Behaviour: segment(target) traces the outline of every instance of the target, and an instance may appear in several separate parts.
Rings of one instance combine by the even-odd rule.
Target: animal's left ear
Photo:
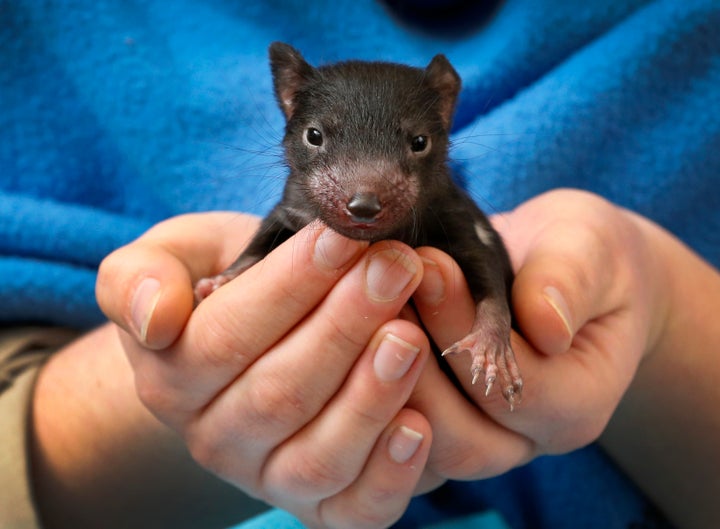
[[[461,80],[456,71],[444,55],[438,53],[431,61],[425,69],[426,79],[432,89],[440,95],[439,108],[444,127],[449,130],[451,125],[455,107],[455,103],[461,87]]]

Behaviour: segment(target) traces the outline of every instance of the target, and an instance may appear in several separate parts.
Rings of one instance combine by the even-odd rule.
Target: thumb
[[[144,346],[154,349],[162,349],[172,344],[180,334],[193,309],[193,295],[190,275],[179,259],[161,248],[141,242],[136,242],[117,250],[104,259],[99,268],[96,286],[96,297],[99,305],[108,318],[129,333]]]
[[[571,264],[566,262],[560,266],[552,256],[530,253],[527,261],[519,271],[512,288],[512,300],[515,316],[524,336],[539,350],[547,354],[563,353],[569,349],[575,334],[586,320],[588,307],[581,302],[580,297],[584,290],[583,283]]]
[[[257,225],[255,218],[234,213],[208,213],[183,215],[158,224],[137,240],[115,251],[105,258],[99,268],[96,286],[96,298],[105,315],[145,346],[154,349],[162,349],[172,344],[182,332],[192,312],[194,303],[193,285],[199,278],[218,272],[226,266],[239,251],[244,240],[249,239]]]
[[[613,252],[615,245],[607,220],[613,216],[608,203],[584,193],[564,190],[545,194],[526,203],[508,215],[500,228],[510,252],[513,256],[517,272],[512,291],[512,301],[516,320],[525,337],[538,349],[547,354],[557,354],[569,350],[576,333],[589,321],[616,308],[620,285],[617,262]]]

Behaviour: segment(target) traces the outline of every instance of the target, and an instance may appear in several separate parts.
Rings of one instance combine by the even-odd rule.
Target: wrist
[[[719,471],[716,454],[720,431],[715,411],[720,400],[717,380],[720,376],[720,365],[717,361],[717,352],[720,348],[720,333],[711,322],[712,315],[716,313],[720,296],[720,274],[668,232],[647,220],[635,216],[635,221],[646,236],[648,244],[654,295],[649,298],[653,314],[643,358],[635,377],[601,439],[603,446],[656,504],[661,506],[670,519],[686,527],[717,527],[720,520],[716,489],[706,484],[713,483]]]
[[[687,339],[687,332],[695,326],[686,319],[693,319],[696,314],[694,301],[709,294],[706,290],[708,276],[712,274],[711,268],[678,239],[660,226],[645,218],[635,214],[631,214],[646,242],[646,268],[640,273],[646,273],[649,278],[650,288],[650,295],[647,301],[651,311],[647,340],[643,358],[660,355],[665,351],[676,352]]]

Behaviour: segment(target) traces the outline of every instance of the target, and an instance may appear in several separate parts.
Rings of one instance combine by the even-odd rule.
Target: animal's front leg
[[[502,393],[512,408],[520,401],[523,384],[519,369],[510,343],[511,325],[511,313],[509,295],[513,278],[512,269],[508,254],[499,235],[484,215],[468,199],[467,211],[475,211],[474,215],[462,214],[445,217],[444,222],[447,227],[446,250],[456,261],[462,270],[471,293],[476,301],[475,319],[469,334],[448,348],[442,356],[468,351],[472,358],[471,373],[473,385],[483,377],[487,395],[497,381],[501,386]]]
[[[200,279],[196,284],[194,290],[195,303],[198,304],[216,290],[236,277],[256,263],[261,260],[263,256],[259,255],[246,255],[244,252],[237,261],[229,268],[217,275]]]
[[[506,300],[490,297],[486,297],[477,304],[476,309],[475,321],[468,335],[451,346],[443,352],[443,356],[467,351],[471,354],[472,360],[471,369],[472,381],[474,385],[484,373],[484,380],[487,396],[495,383],[499,380],[504,397],[509,402],[511,409],[520,401],[523,383],[517,363],[510,342],[510,334],[511,328],[510,313]]]
[[[273,249],[293,235],[295,231],[287,227],[279,220],[277,212],[280,208],[276,208],[269,216],[265,218],[248,246],[231,266],[222,272],[214,276],[200,279],[194,287],[195,303],[199,303],[223,285],[227,283],[261,260]]]

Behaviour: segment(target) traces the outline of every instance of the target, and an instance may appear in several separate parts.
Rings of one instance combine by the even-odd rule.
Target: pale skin
[[[561,190],[539,197],[494,220],[509,248],[517,276],[513,291],[514,311],[525,338],[513,334],[512,341],[525,381],[522,403],[511,413],[498,391],[484,397],[484,387],[469,384],[467,355],[446,357],[474,402],[464,399],[441,372],[424,334],[404,307],[411,295],[428,333],[441,350],[463,336],[473,323],[474,305],[456,265],[446,255],[429,248],[414,250],[395,242],[368,244],[339,238],[318,224],[309,227],[192,310],[192,281],[222,270],[251,236],[258,220],[233,213],[214,213],[173,218],[109,257],[101,266],[97,299],[116,325],[107,325],[63,350],[43,369],[35,394],[33,451],[37,499],[49,528],[73,521],[75,527],[135,523],[187,508],[193,495],[213,502],[213,511],[231,518],[236,494],[200,466],[253,496],[293,512],[311,527],[377,527],[389,525],[401,515],[411,497],[450,479],[479,479],[502,473],[541,454],[566,452],[597,439],[679,527],[720,527],[719,487],[720,403],[720,332],[708,316],[720,309],[720,275],[680,243],[650,222],[588,194]]]

